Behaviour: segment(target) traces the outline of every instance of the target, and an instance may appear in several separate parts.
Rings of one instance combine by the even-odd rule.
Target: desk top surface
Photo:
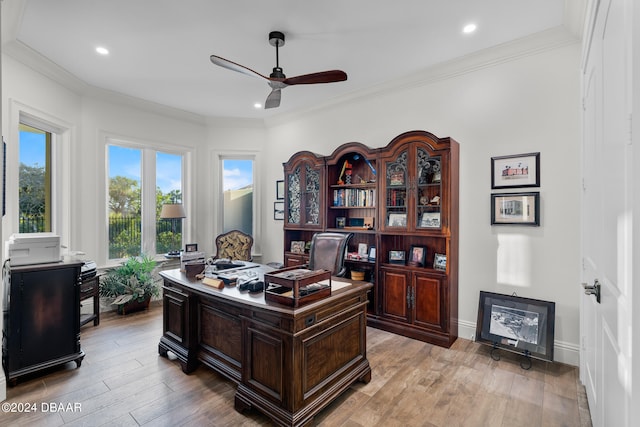
[[[165,279],[188,288],[194,291],[223,299],[279,312],[295,312],[311,310],[318,306],[342,297],[346,294],[351,294],[370,289],[374,284],[361,281],[355,281],[343,278],[332,278],[332,291],[331,296],[294,308],[266,300],[264,292],[251,293],[247,291],[240,291],[236,285],[227,285],[223,288],[219,289],[203,284],[201,280],[189,277],[178,269],[160,271],[161,276]],[[247,262],[243,268],[224,270],[224,274],[232,274],[236,272],[240,276],[250,277],[257,274],[262,281],[264,273],[275,270],[269,266]]]

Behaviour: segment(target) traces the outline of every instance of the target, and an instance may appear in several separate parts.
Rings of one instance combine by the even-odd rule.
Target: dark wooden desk
[[[185,373],[192,372],[200,361],[238,384],[235,399],[235,409],[241,412],[246,409],[255,408],[270,417],[278,425],[295,426],[309,424],[315,415],[356,381],[369,382],[371,371],[366,355],[366,316],[367,294],[373,284],[358,282],[332,292],[331,296],[296,309],[264,301],[264,293],[252,294],[241,292],[234,286],[218,290],[207,286],[177,270],[168,270],[160,273],[164,280],[163,293],[164,304],[163,335],[159,344],[159,354],[165,356],[169,350],[177,356]],[[271,269],[265,266],[257,266],[261,274]]]

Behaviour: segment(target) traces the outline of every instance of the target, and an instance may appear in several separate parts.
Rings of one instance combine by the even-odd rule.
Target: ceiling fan
[[[279,31],[273,31],[269,33],[269,43],[276,48],[276,65],[268,77],[257,72],[251,69],[226,59],[215,55],[211,55],[210,59],[213,64],[238,72],[267,80],[269,85],[272,89],[265,102],[265,109],[274,108],[280,106],[281,94],[281,90],[287,86],[305,84],[328,83],[343,81],[347,80],[347,75],[344,71],[338,70],[332,70],[313,73],[291,77],[286,77],[282,69],[279,65],[279,47],[284,46],[285,42],[285,37],[283,33]]]

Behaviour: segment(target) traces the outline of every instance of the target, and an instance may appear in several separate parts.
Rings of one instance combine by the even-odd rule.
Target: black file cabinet
[[[73,361],[80,367],[84,354],[80,345],[80,271],[82,263],[62,263],[58,263],[5,267],[3,272],[4,288],[2,360],[5,373],[10,385],[15,385],[17,378],[43,369]]]

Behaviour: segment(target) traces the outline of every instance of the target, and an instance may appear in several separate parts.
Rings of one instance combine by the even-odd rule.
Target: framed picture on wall
[[[533,192],[529,193],[509,193],[491,194],[491,225],[516,225],[539,226],[540,222],[539,192]]]
[[[493,157],[491,159],[491,189],[498,189],[520,187],[540,187],[540,152],[533,153]]]
[[[274,220],[284,220],[284,202],[280,201],[276,201],[275,203],[274,201]]]
[[[276,199],[279,200],[284,200],[284,180],[280,180],[276,181]]]

